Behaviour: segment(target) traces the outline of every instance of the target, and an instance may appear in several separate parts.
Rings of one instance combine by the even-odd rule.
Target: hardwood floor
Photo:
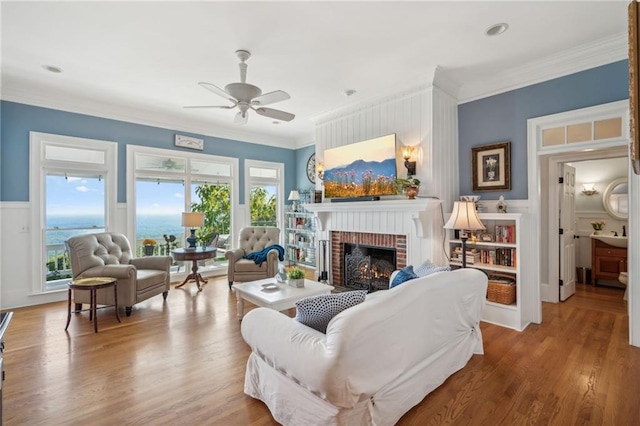
[[[74,316],[65,334],[66,302],[13,310],[15,314],[6,336],[4,399],[4,425],[93,424],[112,425],[276,425],[265,405],[243,394],[244,370],[249,351],[240,334],[240,324],[236,317],[235,296],[229,292],[225,278],[211,279],[200,294],[192,283],[170,291],[167,302],[155,297],[136,306],[132,315],[118,324],[111,308],[98,311],[99,333],[94,335],[87,311]],[[399,425],[521,425],[632,425],[640,421],[640,349],[628,345],[628,319],[622,290],[579,285],[577,294],[562,304],[543,304],[543,324],[530,326],[522,333],[482,322],[485,351],[483,356],[474,356],[466,367],[451,377],[402,418]]]

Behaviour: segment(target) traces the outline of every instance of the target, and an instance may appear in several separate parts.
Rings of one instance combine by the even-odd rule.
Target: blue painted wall
[[[315,186],[307,177],[306,169],[308,161],[311,155],[315,153],[315,144],[310,146],[306,147],[296,150],[296,188],[302,191],[307,191],[314,190]]]
[[[85,138],[118,142],[118,202],[126,202],[126,145],[130,144],[168,149],[187,150],[173,146],[175,133],[201,138],[205,140],[205,147],[203,153],[239,158],[240,203],[244,203],[244,159],[251,159],[285,163],[285,189],[287,194],[290,189],[297,187],[296,168],[297,162],[297,154],[295,150],[218,138],[115,120],[10,102],[2,101],[0,105],[1,116],[0,141],[0,201],[29,201],[29,132],[33,131]]]
[[[476,193],[484,199],[497,199],[502,194],[507,199],[528,199],[527,164],[527,119],[628,99],[628,61],[624,60],[552,80],[471,102],[460,105],[458,109],[459,129],[459,148],[460,194],[472,194],[471,155],[471,147],[505,141],[511,141],[511,191],[483,192]]]

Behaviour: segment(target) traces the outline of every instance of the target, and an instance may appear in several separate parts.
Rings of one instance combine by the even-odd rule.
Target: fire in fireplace
[[[344,286],[353,289],[366,290],[370,292],[389,288],[389,281],[391,274],[396,268],[396,249],[392,248],[380,247],[347,243],[343,243],[343,255],[344,273],[343,282]]]

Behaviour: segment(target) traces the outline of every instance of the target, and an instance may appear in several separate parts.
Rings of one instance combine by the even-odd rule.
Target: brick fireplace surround
[[[330,236],[331,245],[331,281],[334,286],[343,286],[342,280],[344,275],[342,258],[344,258],[343,243],[358,244],[379,247],[396,249],[396,267],[400,269],[406,266],[407,252],[407,239],[406,235],[396,235],[342,231],[330,231],[331,237]]]
[[[321,268],[326,267],[330,283],[335,286],[343,285],[341,243],[358,244],[396,249],[396,267],[401,268],[409,264],[417,265],[428,259],[437,264],[444,264],[446,260],[443,253],[443,217],[439,200],[422,198],[414,200],[396,199],[374,201],[306,204],[305,208],[314,213],[317,223],[316,241],[327,240],[327,265],[319,264]]]

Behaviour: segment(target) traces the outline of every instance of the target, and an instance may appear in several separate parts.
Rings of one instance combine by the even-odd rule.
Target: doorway
[[[571,288],[575,275],[575,265],[584,271],[595,271],[591,255],[591,235],[594,229],[590,223],[606,221],[604,232],[613,234],[626,232],[628,221],[617,219],[609,215],[603,206],[603,196],[609,183],[619,178],[628,176],[628,161],[626,157],[626,147],[598,150],[584,152],[570,152],[548,158],[551,165],[557,163],[560,169],[567,166],[575,169],[575,179],[574,208],[564,211],[561,201],[559,204],[560,208],[556,215],[549,213],[549,223],[556,223],[554,218],[558,217],[562,234],[556,237],[561,240],[566,239],[565,244],[560,244],[558,272],[554,275],[550,265],[548,281],[560,278],[560,301],[564,301],[575,289]],[[548,189],[551,198],[557,193],[557,188],[551,180]],[[575,264],[567,253],[562,251],[562,247],[567,247],[575,257]],[[615,287],[623,287],[614,280],[603,284]],[[584,283],[587,274],[585,273],[581,284],[591,285],[591,282]],[[549,249],[549,258],[554,254]],[[551,258],[548,263],[552,265]]]
[[[557,165],[576,156],[580,159],[598,158],[594,155],[605,157],[626,156],[629,142],[629,120],[628,101],[624,100],[608,104],[531,119],[527,121],[528,157],[528,174],[529,212],[532,218],[532,231],[539,235],[538,239],[531,241],[531,248],[538,255],[531,259],[532,279],[540,284],[539,292],[525,302],[533,312],[533,322],[542,322],[542,301],[558,303],[558,282],[549,281],[549,270],[558,271],[558,258],[557,245],[553,246],[548,243],[557,235],[557,227],[549,225],[557,222],[558,202],[556,197],[549,197],[550,182],[557,182],[559,175]],[[640,176],[629,173],[629,257],[634,258],[640,250],[640,229],[636,225],[640,220],[640,216],[634,205],[640,203]],[[640,317],[640,297],[634,297],[634,288],[638,285],[632,261],[629,265],[628,277],[629,338],[630,344],[640,347],[640,326],[634,324],[634,318]],[[597,127],[603,128],[608,126],[605,136],[598,132]],[[547,248],[553,249],[554,255],[546,255]]]

